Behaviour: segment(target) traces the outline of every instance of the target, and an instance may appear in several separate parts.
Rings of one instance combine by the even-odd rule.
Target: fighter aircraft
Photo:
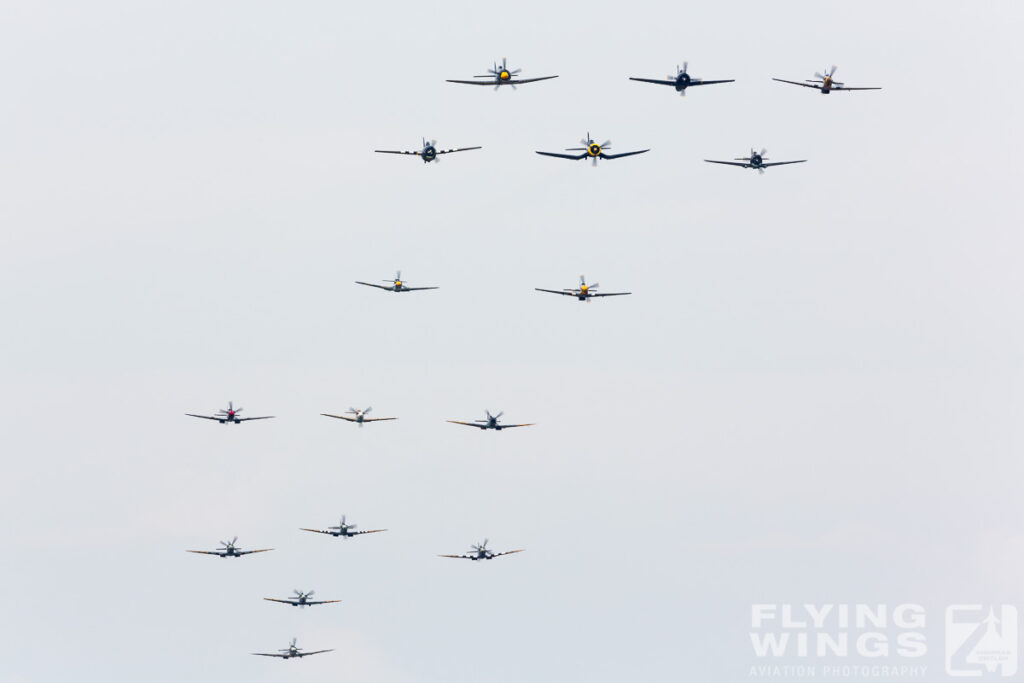
[[[565,154],[537,151],[536,153],[540,155],[576,160],[580,160],[590,157],[592,160],[592,165],[596,167],[598,159],[612,159],[645,153],[650,150],[647,149],[618,154],[607,154],[602,150],[609,149],[612,141],[608,140],[598,145],[591,137],[588,132],[587,136],[579,142],[585,146],[578,148],[567,148],[566,151],[578,151],[582,154]]]
[[[488,541],[486,538],[481,544],[471,546],[471,550],[467,553],[462,555],[438,555],[441,557],[459,559],[468,559],[473,561],[486,560],[490,560],[502,556],[522,552],[525,550],[521,549],[496,553],[486,548]]]
[[[883,88],[879,87],[847,87],[843,83],[835,81],[833,77],[837,68],[834,64],[826,75],[816,72],[814,73],[815,79],[808,79],[803,82],[794,81],[776,78],[771,79],[776,81],[819,90],[823,94],[828,94],[833,91],[879,90]]]
[[[799,160],[767,163],[763,163],[769,158],[765,156],[767,150],[762,148],[760,152],[755,152],[752,147],[749,157],[737,158],[733,161],[725,161],[709,160],[705,159],[705,162],[757,169],[759,174],[763,174],[766,168],[774,166],[801,163],[807,162],[804,160]]]
[[[503,411],[496,415],[492,415],[485,409],[487,419],[483,420],[476,420],[472,422],[467,422],[448,420],[451,423],[475,427],[484,430],[493,429],[499,431],[503,429],[527,426],[531,426],[536,423],[514,424],[509,424],[503,425],[498,422],[499,418],[503,415]]]
[[[333,651],[333,649],[328,649],[316,651],[304,652],[296,646],[296,638],[293,638],[288,648],[279,650],[279,653],[250,653],[259,656],[275,657],[284,659],[299,658],[311,655]]]
[[[574,296],[581,301],[588,301],[594,297],[628,295],[632,292],[606,293],[599,293],[592,291],[599,287],[598,282],[591,285],[586,284],[584,276],[580,274],[580,284],[578,288],[567,288],[560,290],[556,290],[539,288],[535,288],[536,291],[565,295],[570,296]]]
[[[478,146],[440,150],[436,146],[438,141],[434,140],[427,141],[424,137],[422,140],[422,150],[416,151],[373,150],[377,153],[401,154],[406,155],[415,155],[421,157],[424,163],[435,162],[439,162],[438,156],[443,154],[480,149],[483,147]]]
[[[229,422],[237,424],[243,421],[269,419],[275,416],[238,417],[238,415],[244,408],[239,408],[235,409],[232,402],[229,401],[229,405],[226,410],[222,409],[217,411],[215,415],[211,416],[195,414],[185,414],[188,416],[218,421],[222,424]]]
[[[503,85],[509,85],[515,90],[517,85],[533,82],[547,80],[559,77],[558,75],[526,79],[516,79],[515,77],[520,73],[521,69],[510,70],[507,66],[507,59],[503,57],[501,68],[494,62],[493,68],[488,70],[488,75],[473,76],[477,79],[488,79],[483,81],[457,80],[448,79],[447,82],[475,85],[487,86],[494,85],[495,92]]]
[[[350,408],[345,414],[339,415],[322,413],[321,415],[357,423],[361,428],[364,422],[382,421],[397,420],[393,417],[379,418],[369,418],[365,416],[373,409],[369,407],[364,410]],[[354,416],[350,417],[346,414],[351,414]]]
[[[380,290],[386,290],[389,292],[418,292],[421,290],[432,290],[441,289],[438,287],[407,287],[401,277],[401,270],[395,270],[394,279],[382,280],[381,283],[392,283],[389,285],[376,285],[372,283],[362,283],[357,280],[355,282],[356,285],[365,285],[368,287],[375,287]]]
[[[309,528],[300,528],[300,530],[331,535],[335,537],[351,537],[363,534],[382,532],[388,529],[382,529],[358,531],[353,531],[357,526],[353,524],[347,524],[345,515],[342,515],[339,526],[334,526],[330,527],[326,530],[313,529]]]
[[[314,591],[303,592],[299,590],[294,590],[295,597],[287,599],[264,598],[264,600],[300,607],[341,602],[339,600],[322,600],[316,601],[308,599],[316,592]]]
[[[239,557],[245,555],[270,551],[271,549],[241,550],[236,546],[237,536],[230,542],[220,541],[222,547],[215,551],[191,550],[187,550],[187,552],[200,554],[215,555],[221,557]]]
[[[681,96],[685,96],[687,87],[733,82],[736,79],[718,80],[706,80],[693,78],[687,74],[688,62],[684,61],[681,69],[677,66],[677,72],[675,76],[668,75],[666,78],[670,80],[660,80],[634,77],[630,77],[631,80],[649,83],[668,85],[673,86]]]

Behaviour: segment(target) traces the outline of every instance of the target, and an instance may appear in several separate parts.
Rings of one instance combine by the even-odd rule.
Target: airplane
[[[705,159],[705,162],[757,169],[758,173],[763,175],[764,169],[774,166],[801,163],[807,162],[804,160],[799,160],[779,162],[763,163],[769,158],[765,156],[767,150],[762,148],[760,152],[755,152],[752,147],[749,157],[741,158],[737,158],[733,161],[725,161],[709,160]]]
[[[211,555],[215,555],[221,557],[239,557],[245,555],[270,551],[274,549],[241,550],[236,547],[237,535],[230,543],[222,541],[220,543],[222,547],[215,551],[191,550],[185,552]]]
[[[364,422],[382,421],[397,420],[393,417],[379,418],[367,418],[366,414],[372,410],[372,406],[362,410],[351,408],[345,413],[351,413],[355,417],[350,417],[345,414],[339,415],[321,413],[321,415],[358,423],[361,428]]]
[[[487,75],[474,76],[474,78],[481,79],[489,79],[484,81],[456,80],[449,79],[445,82],[485,86],[494,85],[495,92],[503,85],[510,85],[514,91],[517,85],[556,78],[559,76],[550,76],[526,79],[516,79],[515,76],[519,74],[521,69],[510,70],[507,66],[507,58],[503,58],[500,70],[495,62],[493,68],[489,70]]]
[[[408,287],[401,278],[401,272],[396,270],[396,277],[392,279],[381,280],[392,284],[386,286],[378,284],[356,281],[357,284],[378,288],[394,292],[404,292],[426,290],[437,289],[439,286],[421,287]]]
[[[353,531],[357,526],[353,524],[347,524],[345,515],[343,515],[338,526],[329,527],[325,530],[306,528],[300,528],[300,530],[331,535],[335,537],[351,537],[359,535],[387,531],[387,529],[382,529],[358,531]]]
[[[628,295],[632,292],[606,293],[598,293],[591,291],[599,287],[598,282],[587,286],[583,275],[580,275],[580,285],[578,288],[555,290],[539,288],[535,288],[536,291],[565,295],[570,296],[575,296],[579,301],[588,301],[594,297]]]
[[[499,431],[503,429],[527,426],[532,426],[536,423],[514,424],[509,424],[505,425],[499,424],[498,419],[503,415],[503,411],[493,416],[486,410],[487,420],[476,420],[472,422],[467,422],[448,420],[451,423],[475,427],[484,430],[493,429]]]
[[[253,420],[272,419],[274,416],[239,417],[238,415],[244,408],[240,408],[234,409],[233,402],[229,401],[229,405],[226,410],[222,409],[217,411],[215,415],[211,416],[195,414],[185,414],[188,416],[211,420],[215,420],[223,424],[230,422],[237,424],[243,421]]]
[[[674,76],[666,76],[667,80],[662,80],[632,77],[628,77],[632,80],[649,83],[668,85],[673,86],[681,96],[685,96],[687,87],[732,82],[736,79],[718,80],[706,80],[693,78],[687,74],[688,62],[684,61],[681,69],[677,66],[677,74]]]
[[[468,559],[473,561],[486,560],[490,560],[502,556],[521,552],[525,549],[514,550],[496,553],[486,548],[488,541],[486,538],[481,544],[471,546],[471,550],[467,553],[462,555],[439,555],[439,557],[459,559]]]
[[[308,599],[316,592],[312,590],[304,593],[298,590],[294,590],[295,597],[287,599],[263,598],[266,600],[299,607],[340,602],[340,600],[322,600],[316,601]]]
[[[311,655],[333,651],[333,649],[320,650],[320,651],[303,652],[296,645],[296,638],[293,638],[288,648],[280,650],[278,653],[250,653],[259,656],[275,657],[284,659],[299,658]]]
[[[828,94],[833,91],[877,90],[883,89],[880,87],[847,87],[843,83],[835,81],[833,77],[837,68],[834,64],[826,75],[816,72],[813,79],[808,79],[804,82],[793,81],[776,78],[771,79],[776,81],[820,90],[821,94]]]
[[[481,149],[482,147],[478,146],[440,150],[436,148],[437,142],[436,140],[427,141],[424,137],[422,140],[422,149],[418,151],[373,150],[377,153],[401,154],[406,155],[415,155],[421,157],[424,163],[435,162],[439,162],[438,156],[444,154]]]
[[[575,154],[571,155],[556,153],[537,151],[536,153],[540,155],[576,160],[580,160],[589,157],[592,159],[592,165],[596,167],[598,159],[612,159],[645,153],[648,149],[618,154],[605,154],[603,150],[610,148],[611,141],[607,140],[600,144],[595,143],[588,133],[586,137],[579,142],[585,146],[580,148],[567,148],[566,151],[579,151],[583,153],[577,155]]]

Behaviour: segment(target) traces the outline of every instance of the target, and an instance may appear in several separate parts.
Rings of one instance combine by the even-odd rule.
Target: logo
[[[1018,613],[1016,608],[1010,605],[1000,605],[997,611],[993,606],[985,610],[981,604],[950,605],[945,612],[946,637],[945,646],[945,659],[946,673],[952,676],[973,677],[996,675],[1004,677],[1014,676],[1018,668]]]

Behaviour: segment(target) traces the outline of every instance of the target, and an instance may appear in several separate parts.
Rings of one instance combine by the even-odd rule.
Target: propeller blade
[[[366,414],[372,411],[372,407],[368,407],[363,411],[365,415]]]
[[[594,283],[589,286],[589,289],[596,289],[600,287],[599,283]]]
[[[830,77],[833,76],[837,69],[837,66],[832,64],[829,74]]]
[[[764,169],[759,167],[757,170],[759,175],[764,175],[765,171]]]
[[[504,412],[502,411],[495,416],[494,415],[495,419],[497,419],[503,416]],[[486,540],[485,543],[486,545]]]
[[[311,590],[305,594],[307,598],[312,596],[313,594],[314,596],[315,591]]]
[[[815,72],[814,74],[815,78],[819,79],[820,80],[824,80],[825,78],[825,76],[818,72]]]
[[[237,541],[238,536],[235,536],[232,541],[231,544],[232,545],[234,545]]]
[[[515,69],[517,70],[509,71],[509,74],[512,76],[518,75],[521,71],[521,69]]]
[[[598,157],[594,156],[596,157],[592,157],[592,167],[597,167]]]
[[[689,62],[685,61],[683,63],[683,67],[681,72],[682,74],[686,74],[688,69],[688,63]]]
[[[762,156],[762,159],[767,152],[766,148],[762,148],[759,154]]]

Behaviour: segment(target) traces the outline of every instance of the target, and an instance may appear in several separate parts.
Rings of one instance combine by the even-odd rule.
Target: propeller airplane
[[[393,417],[379,418],[369,418],[365,416],[373,409],[369,407],[363,410],[351,408],[344,414],[339,415],[322,413],[321,415],[357,423],[361,427],[366,422],[397,420]],[[349,414],[353,415],[350,418]]]
[[[458,559],[466,559],[474,561],[485,560],[490,560],[502,556],[522,552],[524,549],[515,550],[496,553],[486,548],[488,541],[486,538],[481,544],[475,544],[471,546],[471,550],[465,554],[459,555],[439,555],[439,557]]]
[[[238,413],[242,412],[243,408],[233,408],[233,402],[229,401],[229,405],[227,409],[218,410],[216,414],[212,416],[186,413],[186,415],[203,419],[215,420],[222,424],[230,422],[238,424],[244,421],[254,420],[271,419],[275,416],[238,417]]]
[[[485,86],[493,85],[496,92],[501,86],[506,85],[511,86],[514,91],[518,85],[557,78],[558,75],[525,79],[515,77],[520,73],[521,69],[510,70],[507,65],[507,58],[503,58],[501,68],[495,63],[486,75],[473,76],[477,79],[487,79],[485,80],[456,80],[448,79],[446,82]]]
[[[296,638],[293,638],[288,648],[279,650],[278,653],[250,653],[259,656],[274,657],[284,659],[298,658],[332,651],[334,649],[328,649],[316,651],[304,652],[296,646]]]
[[[617,154],[606,154],[604,150],[611,148],[611,141],[609,140],[599,144],[595,142],[588,132],[587,137],[579,141],[585,146],[578,148],[567,148],[566,151],[582,152],[579,154],[565,154],[539,151],[535,152],[540,155],[575,160],[580,160],[590,157],[592,160],[592,166],[597,166],[598,159],[604,159],[608,160],[640,154],[650,151],[649,149],[635,151]]]
[[[250,554],[271,551],[272,549],[241,550],[235,545],[238,537],[236,536],[229,542],[221,541],[220,544],[222,547],[215,551],[191,550],[187,550],[186,552],[201,554],[213,555],[221,557],[239,557]]]
[[[630,295],[632,292],[604,293],[599,293],[592,291],[599,287],[598,283],[588,285],[585,281],[584,275],[580,275],[580,283],[578,288],[567,288],[560,290],[556,290],[539,288],[535,288],[536,291],[572,296],[576,297],[578,300],[588,302],[595,297]]]
[[[297,589],[293,591],[295,597],[286,599],[264,598],[264,600],[300,607],[305,607],[315,605],[334,603],[340,602],[340,600],[310,600],[309,598],[314,595],[315,591],[311,590],[307,592],[303,592]]]
[[[769,157],[766,156],[767,150],[763,148],[759,152],[755,152],[752,147],[749,157],[737,158],[733,161],[704,160],[711,163],[736,166],[744,168],[749,168],[756,169],[759,174],[764,174],[764,169],[774,166],[792,164],[803,163],[807,160],[800,160],[777,162],[765,163]]]
[[[837,68],[834,64],[825,75],[816,71],[813,79],[808,79],[803,82],[774,78],[771,80],[819,90],[823,95],[835,91],[881,90],[881,87],[848,87],[843,83],[834,80],[834,74]]]
[[[396,277],[393,279],[386,279],[381,281],[391,283],[388,285],[383,285],[359,281],[354,281],[358,284],[382,289],[387,291],[398,292],[404,292],[426,290],[438,289],[438,286],[422,287],[408,287],[401,277],[401,271],[396,271]]]
[[[688,67],[688,62],[684,61],[681,70],[677,65],[677,72],[675,76],[670,75],[665,78],[669,80],[650,79],[646,78],[630,77],[630,80],[649,83],[673,86],[681,96],[685,96],[687,87],[734,82],[736,79],[716,80],[706,80],[694,78],[687,73]]]
[[[437,148],[437,141],[433,140],[427,141],[424,137],[422,140],[422,148],[418,151],[374,150],[377,153],[399,154],[406,155],[414,155],[418,156],[426,163],[432,162],[439,163],[438,155],[464,151],[477,150],[483,148],[479,146],[441,150]]]
[[[512,424],[499,424],[499,418],[503,415],[503,411],[495,415],[491,415],[488,410],[484,410],[487,416],[485,420],[476,420],[472,422],[467,422],[446,420],[451,423],[468,426],[475,427],[482,430],[487,430],[492,429],[498,431],[509,428],[529,426],[532,426],[536,423]]]
[[[387,531],[387,529],[381,529],[358,531],[354,531],[357,525],[346,523],[346,517],[343,515],[338,526],[329,527],[325,530],[306,528],[299,528],[301,530],[334,536],[335,537],[343,537],[347,538],[359,535]]]

